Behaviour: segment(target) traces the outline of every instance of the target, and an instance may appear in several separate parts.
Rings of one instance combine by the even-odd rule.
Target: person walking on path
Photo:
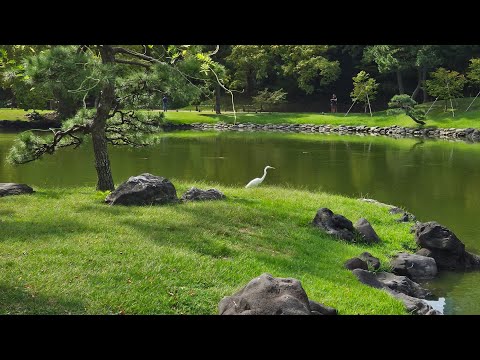
[[[162,99],[163,105],[163,111],[166,112],[167,110],[168,98],[165,94]]]
[[[337,111],[337,98],[335,94],[333,94],[331,100],[330,98],[331,111],[332,113],[336,113]]]

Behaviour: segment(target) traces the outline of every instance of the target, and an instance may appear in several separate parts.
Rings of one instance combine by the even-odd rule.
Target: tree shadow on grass
[[[6,315],[9,314],[42,314],[46,315],[55,314],[80,314],[85,313],[85,306],[81,301],[55,297],[38,294],[33,295],[25,291],[20,287],[15,287],[5,284],[0,284],[0,314]]]
[[[1,209],[0,212],[0,217],[7,216],[11,216],[15,214],[15,211],[8,209]]]
[[[17,241],[23,241],[32,242],[47,239],[53,236],[68,236],[68,234],[73,234],[95,232],[95,229],[81,223],[81,220],[76,221],[70,220],[63,220],[48,222],[37,220],[26,222],[21,222],[8,219],[2,219],[1,225],[2,235],[0,238],[0,242]]]

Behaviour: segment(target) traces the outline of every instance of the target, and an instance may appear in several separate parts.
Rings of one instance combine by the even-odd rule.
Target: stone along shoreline
[[[418,137],[429,138],[452,139],[461,140],[469,142],[480,142],[480,129],[472,128],[433,128],[431,127],[417,128],[404,127],[395,125],[395,126],[382,127],[378,126],[370,127],[363,125],[354,126],[348,125],[333,126],[329,125],[299,124],[261,124],[249,123],[229,124],[220,122],[215,124],[209,123],[175,124],[166,124],[164,128],[170,130],[189,130],[187,129],[200,130],[235,131],[264,131],[287,132],[316,133],[328,134],[330,133],[344,135],[354,134],[357,135],[364,135],[400,137]]]

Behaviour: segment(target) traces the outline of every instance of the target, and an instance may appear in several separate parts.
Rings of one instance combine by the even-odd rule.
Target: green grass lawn
[[[24,116],[28,113],[32,111],[33,110],[26,111],[22,109],[2,108],[0,108],[0,121],[3,120],[12,120],[10,121],[17,120],[25,121],[29,120]],[[41,114],[46,113],[50,111],[47,110],[36,110]]]
[[[342,113],[333,114],[329,113],[251,113],[237,112],[237,122],[244,123],[271,124],[328,124],[333,126],[344,125],[389,126],[396,125],[410,127],[419,126],[412,119],[405,115],[387,115],[385,111],[374,112],[372,117],[367,113],[350,113],[347,117]],[[437,101],[428,114],[425,126],[443,128],[480,128],[480,98],[477,99],[468,112],[464,112],[474,98],[463,98],[453,100],[455,117],[450,110],[444,111],[445,101]],[[166,121],[176,124],[205,123],[214,123],[221,121],[228,123],[233,123],[234,119],[233,113],[229,112],[219,115],[207,108],[200,112],[185,110],[178,111],[173,110],[166,112]],[[0,108],[0,120],[27,120],[24,116],[27,112],[21,109],[12,109]],[[426,103],[418,106],[427,111],[433,103]],[[47,112],[41,110],[40,113]]]
[[[345,125],[388,126],[396,125],[410,127],[417,127],[418,125],[412,119],[405,115],[387,115],[385,111],[374,112],[372,118],[369,113],[351,113],[346,116],[342,113],[333,114],[329,113],[250,113],[237,112],[237,122],[265,124],[269,123],[276,124],[284,123],[287,124],[329,124],[334,126]],[[463,98],[453,100],[455,117],[450,110],[444,112],[444,101],[437,101],[428,114],[426,121],[426,126],[444,128],[480,128],[480,98],[477,99],[468,112],[464,112],[474,98]],[[232,113],[217,115],[209,109],[201,112],[189,111],[170,111],[166,113],[166,120],[173,123],[192,123],[196,122],[211,123],[222,121],[229,123],[233,123],[234,117]],[[427,111],[433,103],[420,104],[419,107]]]
[[[227,195],[226,201],[192,203],[161,206],[129,207],[104,205],[104,195],[90,188],[38,189],[35,194],[0,198],[0,314],[215,314],[221,297],[233,294],[253,278],[265,272],[278,277],[291,277],[300,279],[310,299],[338,308],[340,314],[406,314],[403,305],[385,292],[362,285],[343,265],[345,260],[366,251],[380,258],[384,269],[388,269],[388,257],[397,251],[416,247],[409,229],[411,224],[397,223],[385,208],[345,197],[316,192],[267,186],[251,189],[215,186]],[[362,216],[370,221],[383,241],[377,245],[351,244],[331,238],[309,224],[320,207],[327,207],[355,221]],[[179,196],[192,185],[204,188],[213,184],[179,182],[172,179]]]

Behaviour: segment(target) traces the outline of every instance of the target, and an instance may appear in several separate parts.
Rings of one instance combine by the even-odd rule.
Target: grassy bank
[[[237,112],[237,122],[241,123],[274,124],[316,124],[323,125],[328,124],[333,126],[344,125],[389,126],[397,125],[408,127],[415,127],[419,125],[406,115],[387,115],[386,111],[373,112],[372,118],[369,113],[351,113],[347,116],[343,113],[332,114],[328,113],[251,113]],[[465,110],[474,98],[464,98],[454,100],[455,117],[451,111],[444,111],[444,101],[437,101],[429,112],[426,121],[426,126],[442,128],[480,128],[480,97],[472,106],[467,113]],[[220,121],[233,124],[234,118],[233,113],[229,112],[218,115],[209,109],[200,112],[185,110],[178,111],[173,110],[166,112],[166,120],[175,124],[206,123],[215,123]],[[24,116],[26,112],[21,109],[8,109],[2,108],[0,112],[0,120],[27,120]],[[426,111],[431,107],[432,103],[426,103],[418,106]],[[152,110],[157,113],[160,110]]]
[[[33,110],[26,111],[22,109],[2,108],[0,108],[0,121],[3,120],[7,120],[11,121],[18,120],[25,121],[29,120],[24,116],[28,113],[32,111]],[[50,111],[44,110],[36,110],[41,114],[46,113]]]
[[[347,117],[342,113],[333,114],[329,113],[322,114],[316,113],[249,113],[237,112],[237,122],[265,124],[269,123],[276,124],[284,123],[289,124],[319,124],[323,125],[327,124],[335,126],[342,125],[391,126],[396,125],[408,127],[417,127],[418,125],[412,119],[405,115],[387,115],[386,111],[374,112],[372,117],[367,113],[349,113]],[[464,98],[453,101],[455,116],[449,111],[444,111],[444,101],[437,101],[428,113],[426,121],[426,126],[442,128],[480,128],[480,98],[472,105],[468,112],[465,111],[474,98]],[[234,117],[232,113],[217,115],[210,110],[203,110],[202,112],[178,111],[180,112],[171,111],[167,112],[166,117],[167,121],[174,123],[192,123],[196,122],[211,123],[221,121],[229,123],[233,123]],[[430,107],[433,103],[419,104],[419,108],[428,111]]]
[[[91,188],[39,189],[36,194],[0,198],[0,314],[216,314],[218,303],[222,297],[234,293],[250,280],[264,272],[280,277],[293,277],[301,280],[309,298],[337,308],[341,314],[405,314],[403,306],[387,294],[359,283],[353,275],[342,267],[344,261],[366,250],[379,257],[385,267],[389,254],[415,245],[409,230],[411,224],[399,224],[384,208],[336,195],[266,186],[250,189],[216,186],[226,194],[227,201],[194,203],[149,207],[110,207],[103,203],[104,194],[94,192]],[[354,221],[363,216],[370,221],[383,241],[375,246],[350,244],[330,238],[309,225],[319,207],[328,207]],[[206,187],[213,184],[185,183],[173,180],[179,195],[192,185]]]

